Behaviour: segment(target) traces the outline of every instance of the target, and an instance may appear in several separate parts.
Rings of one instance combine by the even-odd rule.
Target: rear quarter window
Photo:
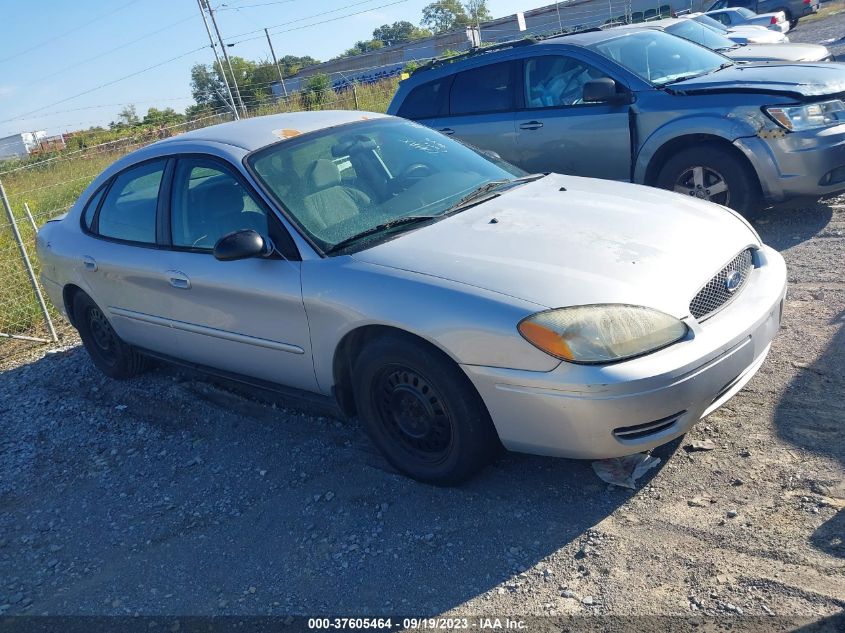
[[[438,117],[447,115],[449,92],[454,76],[449,76],[419,85],[411,90],[396,114],[401,117],[414,120]]]
[[[515,64],[511,62],[502,62],[468,70],[457,74],[450,94],[450,115],[506,111],[515,109],[514,72]]]

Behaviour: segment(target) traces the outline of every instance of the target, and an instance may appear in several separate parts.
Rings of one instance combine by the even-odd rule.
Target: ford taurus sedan
[[[764,244],[745,220],[722,206],[646,187],[552,174],[529,174],[415,123],[377,114],[329,111],[271,116],[211,127],[152,144],[121,159],[96,178],[65,217],[42,227],[37,239],[44,283],[53,302],[77,328],[94,364],[110,377],[126,380],[142,371],[151,355],[267,387],[309,392],[358,418],[388,461],[400,471],[425,482],[443,485],[461,482],[493,459],[500,448],[554,456],[601,458],[647,450],[676,438],[735,394],[761,366],[780,323],[786,276],[783,258]]]

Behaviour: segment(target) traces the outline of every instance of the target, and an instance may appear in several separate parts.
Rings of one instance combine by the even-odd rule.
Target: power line
[[[85,95],[136,76],[148,71],[162,66],[208,48],[208,44],[197,48],[166,60],[105,83],[47,105],[41,107],[7,119],[0,120],[0,123],[6,123],[12,121],[24,119],[35,113],[37,113],[53,106],[58,105]]]
[[[61,69],[51,74],[34,80],[28,83],[33,84],[41,82],[61,74],[67,71],[110,54],[116,51],[132,45],[142,40],[155,35],[180,24],[193,19],[193,15],[191,15],[151,32],[145,34],[135,39],[83,60]]]
[[[44,46],[58,39],[65,37],[86,27],[95,22],[110,16],[140,1],[141,0],[131,0],[131,1],[107,13],[98,16],[92,19],[87,22],[62,33],[54,36],[25,49],[19,51],[7,57],[0,59],[0,63],[4,63]]]

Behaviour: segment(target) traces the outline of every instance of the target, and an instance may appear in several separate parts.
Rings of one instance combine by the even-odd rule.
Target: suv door
[[[270,210],[235,170],[222,160],[196,155],[180,157],[176,162],[165,217],[165,240],[169,247],[161,252],[158,262],[156,311],[172,331],[169,354],[188,361],[305,390],[316,390],[307,319],[302,301],[298,255],[287,258],[278,255],[220,262],[211,253],[218,238],[237,230],[252,229],[280,244],[289,240],[289,236]]]
[[[516,157],[514,111],[518,108],[516,91],[518,62],[504,61],[474,68],[455,74],[449,95],[449,115],[442,120],[442,127],[434,128],[448,135],[452,135],[478,148],[494,151],[506,160],[511,161]]]
[[[628,112],[628,104],[583,103],[583,87],[587,81],[608,77],[605,73],[574,57],[562,55],[546,55],[524,59],[522,88],[525,107],[516,117],[517,139],[515,164],[530,172],[552,171],[560,173],[625,181],[630,179],[631,154]]]

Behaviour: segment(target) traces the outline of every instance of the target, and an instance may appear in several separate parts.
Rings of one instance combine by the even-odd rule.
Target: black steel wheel
[[[361,424],[385,457],[397,470],[417,480],[436,485],[455,485],[471,477],[493,460],[502,448],[483,401],[462,370],[447,356],[429,344],[408,335],[389,334],[368,343],[359,353],[353,364],[353,390]]]
[[[147,365],[147,359],[122,340],[115,331],[101,308],[84,292],[78,291],[73,300],[73,320],[79,332],[85,348],[96,367],[109,377],[117,379],[127,379],[143,372]]]
[[[414,370],[400,365],[384,368],[379,374],[374,384],[376,403],[379,415],[385,426],[386,431],[392,439],[415,459],[434,462],[441,460],[446,456],[452,437],[452,421],[448,410],[442,398],[426,379]]]

